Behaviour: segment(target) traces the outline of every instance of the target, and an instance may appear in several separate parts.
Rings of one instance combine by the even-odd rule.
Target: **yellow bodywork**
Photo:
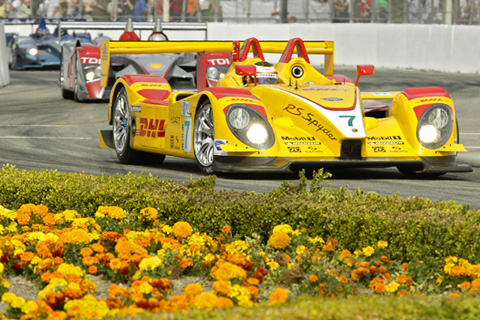
[[[129,79],[119,78],[111,92],[109,122],[112,123],[112,109],[116,95],[122,87],[127,90],[131,116],[135,125],[129,146],[135,150],[195,159],[193,130],[198,107],[207,101],[211,104],[215,126],[215,156],[220,157],[229,157],[269,159],[266,163],[259,161],[253,167],[257,169],[283,168],[294,162],[304,163],[330,163],[344,160],[353,165],[357,162],[379,162],[382,167],[391,160],[396,165],[402,162],[421,162],[424,158],[451,157],[466,149],[456,142],[457,130],[455,125],[448,142],[436,150],[424,147],[418,142],[417,127],[420,112],[415,108],[437,103],[450,107],[455,120],[455,112],[452,100],[449,96],[433,95],[430,99],[423,97],[409,99],[403,91],[381,92],[363,92],[351,81],[340,81],[334,77],[334,43],[330,41],[304,41],[305,49],[308,55],[324,54],[324,74],[320,73],[295,49],[291,59],[281,59],[273,65],[278,75],[278,83],[269,85],[257,85],[235,70],[237,65],[253,65],[262,59],[256,56],[240,61],[234,61],[226,75],[212,88],[198,92],[173,92],[167,82],[158,82],[152,77],[140,76]],[[244,42],[220,41],[178,42],[137,42],[101,41],[102,59],[101,63],[102,85],[106,86],[110,63],[110,54],[139,54],[193,52],[228,52],[235,54],[235,47]],[[271,127],[275,141],[271,147],[260,150],[246,144],[233,133],[226,118],[228,108],[239,103],[254,109],[266,119]],[[385,117],[372,117],[363,105],[366,100],[389,101],[385,106]],[[263,53],[283,53],[289,42],[283,41],[258,41]],[[151,98],[154,90],[170,92],[166,99]],[[358,145],[358,156],[349,157],[349,144],[352,150]],[[238,169],[252,164],[235,164],[230,167]],[[300,66],[303,73],[299,76],[292,76]],[[453,165],[449,162],[445,167]]]

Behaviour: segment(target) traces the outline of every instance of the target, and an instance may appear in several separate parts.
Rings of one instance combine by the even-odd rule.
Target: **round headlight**
[[[207,77],[210,79],[214,79],[218,80],[219,78],[219,72],[217,68],[213,67],[209,67],[207,70]]]
[[[420,118],[417,127],[417,137],[422,146],[431,149],[439,148],[446,144],[452,134],[453,128],[453,115],[451,109],[447,105],[439,104],[435,104],[426,109]]]
[[[264,115],[253,107],[241,104],[236,104],[229,106],[226,115],[227,125],[236,138],[248,146],[258,149],[263,150],[267,149],[273,146],[275,139],[274,133],[270,125]]]
[[[85,76],[86,81],[92,81],[95,77],[95,73],[94,71],[90,71],[86,73]]]
[[[267,141],[268,137],[268,133],[266,129],[260,124],[254,124],[249,127],[249,128],[246,134],[247,138],[254,144],[256,144],[260,145]]]
[[[31,48],[28,50],[28,54],[34,56],[38,54],[38,49],[36,48]]]
[[[244,129],[250,122],[250,117],[248,113],[245,109],[241,108],[236,108],[229,113],[229,117],[228,120],[232,127],[238,130]]]

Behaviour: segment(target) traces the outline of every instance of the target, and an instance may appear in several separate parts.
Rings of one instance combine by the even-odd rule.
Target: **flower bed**
[[[345,249],[334,239],[311,235],[285,224],[276,226],[271,232],[267,244],[255,235],[241,239],[234,236],[229,226],[224,226],[217,237],[196,231],[188,222],[180,221],[170,226],[159,222],[156,208],[147,207],[135,215],[115,206],[100,206],[93,217],[85,218],[74,210],[52,213],[43,205],[25,204],[15,211],[0,206],[0,274],[0,293],[2,301],[8,306],[6,317],[28,319],[54,318],[59,319],[92,319],[115,315],[129,315],[142,312],[161,313],[182,310],[224,308],[236,306],[247,307],[266,304],[277,305],[303,295],[333,297],[370,294],[399,296],[446,295],[450,297],[478,293],[480,285],[480,266],[458,257],[431,258],[406,262],[390,260],[385,253],[389,244],[383,239],[352,252]],[[37,283],[40,289],[37,300],[28,301],[10,292],[7,278],[14,275],[23,277]],[[178,294],[172,294],[172,280],[193,275],[202,281],[188,285]],[[102,300],[95,296],[97,287],[91,276],[101,277],[113,283],[107,290],[108,298]]]

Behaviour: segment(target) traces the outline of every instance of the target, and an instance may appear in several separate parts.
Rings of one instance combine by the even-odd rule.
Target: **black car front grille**
[[[342,140],[340,160],[341,159],[350,160],[359,160],[362,158],[361,155],[361,147],[362,149],[361,141],[357,140],[344,140],[343,142]]]

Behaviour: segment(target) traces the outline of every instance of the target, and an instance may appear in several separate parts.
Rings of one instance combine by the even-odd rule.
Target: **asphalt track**
[[[107,128],[107,103],[80,103],[62,99],[57,83],[58,71],[33,71],[10,71],[11,84],[0,89],[0,163],[13,165],[22,170],[37,170],[54,169],[60,172],[83,172],[94,175],[124,175],[130,172],[135,174],[150,173],[163,179],[184,182],[202,177],[195,161],[168,157],[161,166],[150,165],[146,166],[123,165],[118,163],[114,151],[99,148],[98,130]],[[470,164],[475,170],[471,173],[451,173],[433,179],[407,178],[393,168],[383,169],[352,169],[335,172],[329,183],[330,187],[347,187],[352,190],[360,188],[366,191],[374,191],[382,195],[418,196],[430,198],[434,201],[452,201],[473,208],[480,209],[480,108],[480,74],[451,74],[417,71],[375,70],[375,76],[361,78],[359,86],[362,90],[375,91],[400,90],[404,88],[422,86],[439,86],[445,88],[454,99],[460,130],[460,139],[469,152],[458,156],[457,162]],[[295,182],[299,179],[295,174],[269,174],[228,175],[217,177],[217,188],[228,190],[266,192],[278,187],[283,181]],[[342,73],[355,80],[355,67],[337,68],[336,73]]]

